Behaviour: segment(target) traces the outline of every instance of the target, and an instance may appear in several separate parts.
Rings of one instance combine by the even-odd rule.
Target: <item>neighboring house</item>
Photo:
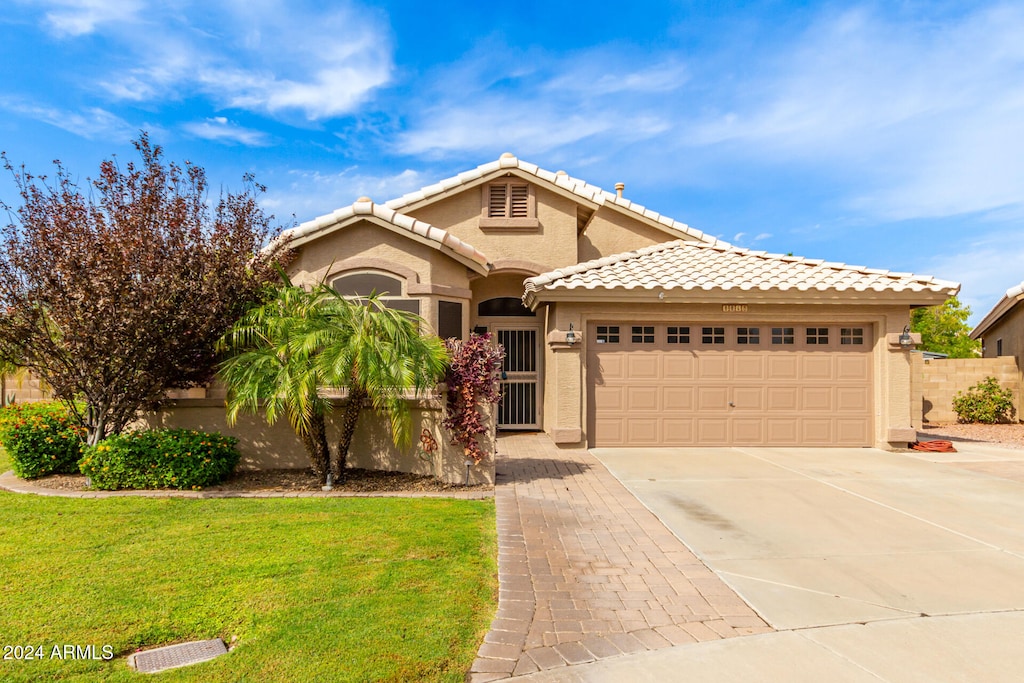
[[[1014,356],[1019,361],[1024,352],[1024,282],[1009,289],[970,334],[971,338],[982,341],[982,357],[989,358],[1004,356]]]
[[[500,428],[545,430],[559,444],[592,446],[688,446],[763,445],[896,447],[915,439],[911,415],[909,346],[898,343],[913,307],[940,304],[958,291],[960,285],[932,278],[736,248],[623,198],[620,184],[612,194],[560,172],[553,173],[508,155],[382,205],[367,198],[286,231],[297,254],[288,271],[296,284],[326,281],[348,296],[386,292],[391,305],[420,314],[442,336],[466,337],[471,331],[492,333],[506,351],[503,397],[497,417]]]

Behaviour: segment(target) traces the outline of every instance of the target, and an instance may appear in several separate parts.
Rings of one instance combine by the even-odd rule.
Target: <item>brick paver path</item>
[[[499,552],[499,609],[471,670],[469,681],[483,682],[635,652],[773,630],[752,609],[702,563],[585,449],[558,449],[544,433],[505,435],[499,441],[496,498]]]

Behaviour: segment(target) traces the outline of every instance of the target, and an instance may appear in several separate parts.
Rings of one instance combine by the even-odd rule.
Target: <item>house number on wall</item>
[[[748,305],[744,304],[724,304],[722,307],[723,312],[732,313],[744,313],[748,311]]]

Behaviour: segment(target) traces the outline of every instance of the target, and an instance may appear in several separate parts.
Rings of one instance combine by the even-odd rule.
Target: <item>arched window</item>
[[[521,299],[516,297],[500,297],[483,301],[478,304],[478,317],[536,317],[536,313],[525,307]]]
[[[331,286],[340,294],[346,297],[357,298],[366,297],[376,293],[384,304],[390,308],[420,314],[420,299],[405,297],[404,281],[389,274],[371,271],[362,271],[342,275],[331,281]]]

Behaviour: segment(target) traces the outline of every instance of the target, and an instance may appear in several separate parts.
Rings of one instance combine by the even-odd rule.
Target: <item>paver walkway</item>
[[[773,630],[712,572],[585,449],[558,449],[544,433],[504,435],[498,441],[496,500],[499,553],[499,608],[469,675],[469,681],[484,682],[631,653]]]

